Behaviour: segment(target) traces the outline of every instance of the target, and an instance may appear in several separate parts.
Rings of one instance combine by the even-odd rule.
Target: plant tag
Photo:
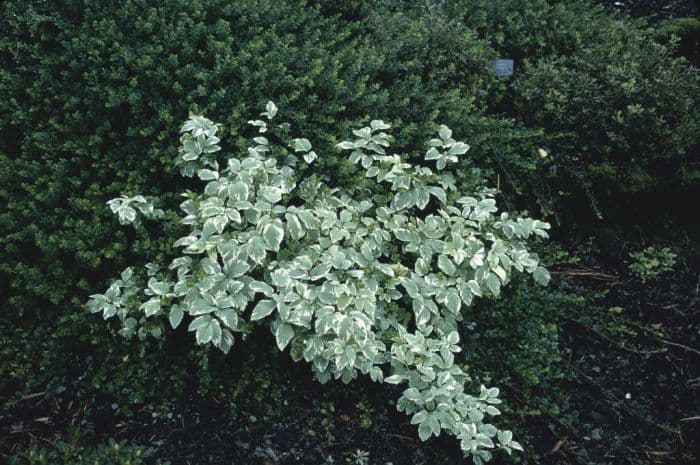
[[[496,76],[512,76],[514,73],[514,59],[496,59],[491,62],[491,64],[493,71]]]

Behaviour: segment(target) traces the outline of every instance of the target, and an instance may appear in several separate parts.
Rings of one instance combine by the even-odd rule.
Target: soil
[[[627,275],[625,266],[618,259],[597,259],[553,269],[558,284],[575,292],[599,296],[597,304],[582,314],[561,313],[561,350],[569,376],[556,387],[561,398],[559,415],[524,416],[515,427],[516,435],[530,446],[529,452],[516,457],[520,464],[643,464],[648,463],[671,464],[697,463],[700,441],[698,390],[700,386],[700,339],[696,325],[700,318],[700,276],[695,267],[684,266],[678,273],[647,285]],[[197,383],[194,379],[163,415],[157,405],[147,404],[128,418],[115,414],[110,398],[35,395],[25,398],[0,416],[1,453],[7,457],[35,442],[48,446],[68,437],[70,425],[88,425],[90,441],[103,443],[110,437],[156,448],[156,455],[171,461],[172,465],[289,464],[363,463],[357,450],[369,453],[369,464],[466,464],[472,461],[462,458],[454,438],[444,436],[422,444],[408,418],[389,402],[397,394],[362,379],[347,385],[341,383],[317,384],[304,364],[294,364],[282,355],[277,362],[283,372],[283,402],[279,411],[257,416],[254,412],[240,411],[235,414],[214,399],[198,394]]]

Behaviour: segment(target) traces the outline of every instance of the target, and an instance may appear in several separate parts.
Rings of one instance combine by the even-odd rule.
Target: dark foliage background
[[[419,151],[428,135],[444,122],[473,147],[461,165],[464,188],[486,183],[501,187],[501,205],[546,217],[556,223],[556,243],[542,250],[555,272],[554,286],[546,291],[517,281],[504,299],[475,306],[466,327],[464,359],[478,381],[503,386],[508,398],[505,417],[531,445],[523,460],[552,463],[644,463],[648,450],[665,450],[664,460],[692,460],[693,431],[679,430],[679,419],[696,400],[697,385],[677,378],[692,372],[692,352],[653,352],[675,336],[687,347],[697,347],[697,334],[681,323],[697,314],[697,229],[693,211],[681,202],[700,195],[698,144],[700,125],[696,7],[634,7],[637,17],[654,9],[657,17],[633,19],[605,2],[529,0],[428,2],[415,0],[287,1],[9,1],[0,4],[0,292],[4,312],[0,321],[0,453],[20,463],[38,463],[40,453],[57,463],[74,463],[79,455],[115,464],[138,458],[130,445],[123,444],[123,458],[112,446],[83,450],[117,435],[157,449],[155,457],[214,464],[248,457],[279,462],[292,443],[306,463],[321,463],[329,453],[348,458],[352,447],[371,447],[373,455],[396,463],[455,463],[457,446],[448,440],[420,444],[380,446],[392,431],[412,439],[416,433],[387,401],[393,394],[360,384],[349,394],[343,385],[330,385],[319,398],[308,370],[275,351],[266,334],[257,334],[228,359],[197,347],[182,330],[161,340],[125,341],[84,309],[84,302],[122,267],[169,255],[171,241],[178,236],[174,194],[192,186],[172,171],[179,125],[192,110],[223,124],[224,145],[231,152],[245,148],[247,121],[271,98],[295,136],[309,137],[321,157],[309,173],[335,183],[375,189],[331,148],[350,128],[376,117],[393,123],[397,149]],[[627,252],[657,241],[674,245],[682,264],[674,278],[642,290],[626,273]],[[158,196],[172,220],[164,230],[120,228],[104,203],[123,192]],[[204,449],[221,447],[212,434],[196,435],[187,425],[205,415],[210,428],[231,433],[230,443],[216,455]],[[66,447],[23,455],[36,435],[68,442]],[[517,60],[513,78],[495,78],[490,60],[507,57]],[[626,372],[631,387],[592,369],[604,366],[626,369],[625,360],[638,370]],[[639,370],[660,371],[662,366],[679,368],[662,374],[662,387],[655,393]],[[618,403],[633,386],[645,386],[651,393],[632,407]],[[302,416],[318,437],[286,420]],[[620,423],[611,410],[640,423]]]

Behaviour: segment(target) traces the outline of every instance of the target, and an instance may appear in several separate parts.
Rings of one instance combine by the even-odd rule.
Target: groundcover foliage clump
[[[514,272],[530,272],[538,283],[546,284],[550,276],[525,245],[531,236],[547,237],[548,223],[497,212],[493,191],[485,189],[468,196],[457,189],[454,175],[448,168],[471,148],[453,138],[449,128],[442,125],[421,158],[388,153],[390,125],[378,120],[353,132],[355,139],[338,143],[337,149],[350,151],[349,161],[360,164],[366,177],[387,188],[389,195],[376,199],[357,189],[339,189],[312,178],[303,179],[297,174],[299,165],[315,163],[317,156],[309,139],[297,138],[285,143],[273,122],[278,108],[270,102],[259,120],[248,121],[259,130],[244,156],[219,157],[218,126],[204,117],[192,115],[182,128],[181,146],[175,162],[182,175],[207,182],[202,193],[185,192],[182,222],[190,232],[173,244],[183,252],[164,269],[150,262],[141,274],[128,267],[104,294],[91,295],[90,310],[121,319],[123,336],[160,334],[165,326],[187,325],[199,344],[211,344],[228,353],[238,333],[247,333],[255,324],[269,325],[280,350],[290,349],[291,358],[309,362],[321,383],[333,378],[349,382],[361,373],[378,382],[407,385],[396,406],[411,416],[423,441],[444,430],[460,438],[462,448],[477,464],[490,459],[492,448],[521,449],[509,430],[499,430],[485,418],[499,414],[498,389],[483,387],[472,395],[464,390],[471,380],[456,361],[463,307],[469,306],[476,297],[498,296]],[[137,197],[108,202],[122,223],[136,223],[142,217],[160,217],[145,198]]]

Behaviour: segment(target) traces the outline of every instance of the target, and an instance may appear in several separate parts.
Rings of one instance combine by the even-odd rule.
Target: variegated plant
[[[271,101],[259,120],[248,122],[259,130],[246,154],[221,157],[216,125],[202,116],[191,116],[182,128],[181,146],[175,163],[186,177],[196,175],[206,183],[202,194],[184,193],[182,221],[191,231],[174,244],[183,251],[165,270],[149,263],[145,273],[136,274],[128,267],[104,294],[90,296],[90,308],[106,317],[119,316],[123,335],[160,333],[166,317],[173,329],[185,320],[199,344],[211,344],[228,353],[236,332],[249,331],[253,324],[266,324],[274,334],[280,351],[288,348],[293,359],[309,361],[321,383],[335,377],[349,383],[360,373],[370,376],[373,381],[407,385],[396,406],[411,416],[422,441],[446,431],[458,437],[462,448],[478,464],[490,460],[492,449],[521,450],[509,430],[500,430],[486,420],[498,414],[498,389],[482,387],[478,393],[464,392],[470,379],[455,359],[460,350],[459,324],[464,310],[476,298],[498,295],[513,271],[531,273],[536,281],[546,285],[550,275],[526,248],[526,240],[532,236],[547,237],[548,223],[498,213],[492,191],[486,190],[469,195],[457,191],[455,176],[449,169],[470,147],[453,139],[451,131],[443,125],[422,158],[389,154],[389,125],[377,120],[354,132],[355,139],[337,144],[390,194],[386,204],[378,205],[356,193],[320,185],[297,187],[301,182],[293,168],[300,162],[313,163],[317,156],[308,139],[293,139],[287,147],[272,144],[266,136],[278,109]],[[110,201],[122,223],[138,221],[139,213],[150,215],[155,211],[141,196]]]

